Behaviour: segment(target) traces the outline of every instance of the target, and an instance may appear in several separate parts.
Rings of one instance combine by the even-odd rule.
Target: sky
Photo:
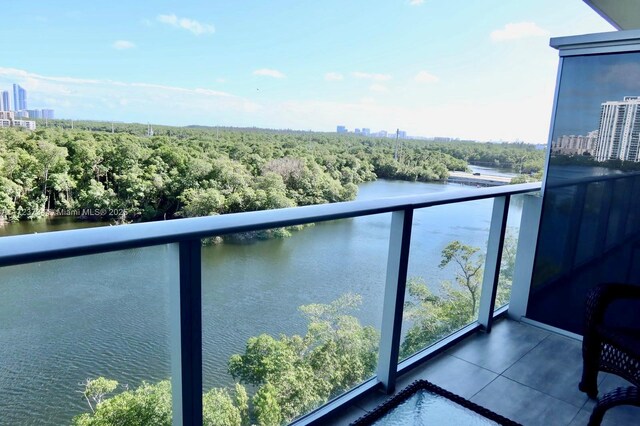
[[[4,46],[0,58],[0,90],[11,90],[11,84],[18,83],[28,91],[28,108],[54,108],[58,118],[87,119],[179,125],[198,125],[334,131],[337,125],[374,131],[401,129],[414,136],[444,136],[468,139],[547,143],[558,62],[557,52],[548,46],[550,37],[610,31],[614,28],[580,0],[327,0],[319,1],[293,0],[121,1],[34,0],[2,4]]]

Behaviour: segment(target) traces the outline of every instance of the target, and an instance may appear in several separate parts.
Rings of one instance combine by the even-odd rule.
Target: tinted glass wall
[[[548,166],[541,221],[527,314],[529,318],[577,333],[582,334],[585,299],[588,290],[603,281],[640,282],[640,83],[640,52],[625,52],[567,56],[561,58],[561,70],[550,147],[551,152]]]

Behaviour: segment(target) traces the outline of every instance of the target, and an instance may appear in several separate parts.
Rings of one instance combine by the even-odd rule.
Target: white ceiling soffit
[[[587,4],[611,24],[620,30],[640,29],[640,0],[582,0]]]

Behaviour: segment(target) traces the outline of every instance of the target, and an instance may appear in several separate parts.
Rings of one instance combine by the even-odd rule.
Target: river
[[[172,259],[167,245],[4,268],[0,269],[0,424],[67,425],[73,416],[88,410],[78,384],[88,377],[106,376],[134,388],[143,380],[153,382],[170,377],[168,306]],[[290,238],[216,245],[203,248],[203,370],[205,389],[231,383],[225,365],[231,354],[241,352],[247,339],[262,333],[305,333],[305,321],[297,309],[302,304],[327,303],[347,292],[361,294],[363,303],[357,315],[364,324],[380,327],[391,213],[371,216],[321,223],[294,233]],[[414,216],[409,275],[423,277],[436,291],[439,281],[452,278],[453,269],[438,267],[441,249],[453,239],[484,248],[487,240],[492,201],[485,200],[419,210]],[[358,200],[422,193],[451,192],[465,187],[453,184],[421,183],[378,180],[360,185]],[[10,224],[0,229],[0,235],[47,231],[95,224],[76,224],[62,217],[46,221]],[[515,196],[510,213],[509,226],[518,227],[521,210],[520,198]]]

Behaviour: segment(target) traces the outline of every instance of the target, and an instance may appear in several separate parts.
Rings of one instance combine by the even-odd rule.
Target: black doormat
[[[444,425],[449,424],[459,426],[466,425],[489,425],[522,426],[513,421],[468,400],[439,387],[425,380],[417,380],[393,397],[377,407],[351,424],[351,426],[378,425]]]

